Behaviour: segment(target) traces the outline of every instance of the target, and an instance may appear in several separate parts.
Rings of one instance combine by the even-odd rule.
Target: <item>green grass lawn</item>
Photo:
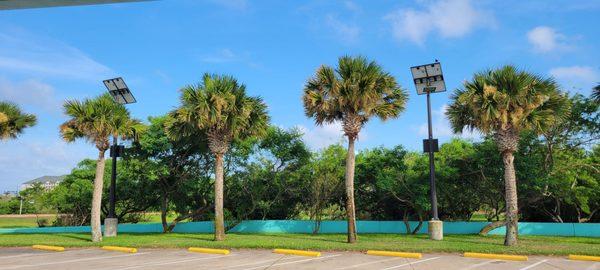
[[[0,246],[28,246],[36,244],[56,245],[70,247],[83,247],[107,245],[113,245],[146,248],[185,248],[193,246],[200,247],[227,248],[259,248],[266,249],[277,248],[308,249],[326,251],[343,251],[347,250],[364,251],[369,249],[420,252],[430,253],[435,252],[480,252],[518,254],[562,255],[571,254],[600,255],[600,238],[561,237],[521,236],[519,244],[514,247],[504,247],[502,236],[454,235],[445,236],[444,241],[434,241],[428,240],[427,235],[408,236],[404,235],[380,234],[360,234],[358,243],[352,244],[345,243],[346,235],[338,234],[315,235],[299,234],[227,234],[227,241],[221,242],[212,241],[213,236],[209,234],[173,234],[121,234],[115,238],[105,238],[103,242],[98,244],[90,242],[89,234],[28,234],[0,235]]]
[[[22,217],[15,217],[15,215],[11,215],[10,217],[6,216],[0,216],[0,228],[21,228],[28,227],[26,228],[34,227],[38,227],[36,221],[36,217],[31,215],[25,215]],[[161,222],[160,213],[153,213],[147,213],[144,215],[144,219],[141,223],[157,223]],[[45,219],[48,221],[47,226],[51,226],[56,218],[55,214],[46,214],[38,216],[41,219]],[[175,219],[175,214],[171,214],[166,218],[169,222]]]
[[[38,224],[36,222],[36,217],[27,215],[23,217],[18,217],[10,216],[12,217],[0,216],[0,228],[13,228],[34,227],[38,227]],[[48,221],[47,224],[49,227],[56,218],[54,215],[45,215],[38,217],[41,219],[45,219]]]

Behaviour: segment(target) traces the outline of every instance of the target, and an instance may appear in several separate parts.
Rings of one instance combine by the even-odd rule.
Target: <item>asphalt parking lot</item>
[[[52,252],[35,250],[28,248],[0,248],[0,270],[19,269],[55,269],[65,270],[72,269],[105,270],[154,269],[212,269],[224,270],[301,269],[324,269],[328,270],[361,269],[386,270],[399,269],[417,269],[426,270],[451,269],[522,270],[531,269],[538,270],[547,269],[600,270],[600,262],[578,261],[567,260],[563,257],[552,257],[530,256],[528,261],[506,261],[483,259],[466,258],[458,254],[426,254],[420,259],[411,259],[395,257],[385,257],[368,255],[357,252],[323,252],[322,257],[309,257],[275,254],[268,250],[232,250],[229,255],[219,255],[191,253],[183,249],[141,249],[136,253],[123,253],[92,248],[78,249],[72,249],[62,252]]]

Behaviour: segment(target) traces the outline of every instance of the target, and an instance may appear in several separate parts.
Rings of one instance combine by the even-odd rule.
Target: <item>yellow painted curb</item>
[[[510,260],[517,261],[527,261],[528,257],[527,256],[517,255],[494,254],[477,253],[465,252],[463,256],[466,257],[489,259]]]
[[[422,258],[422,254],[420,253],[397,252],[385,251],[372,250],[368,250],[367,253],[368,255],[385,256],[390,256],[408,258],[413,258],[418,259]]]
[[[49,251],[63,251],[66,249],[63,247],[57,246],[39,245],[33,245],[32,247],[33,249],[37,249]]]
[[[321,253],[320,252],[310,251],[296,250],[286,249],[274,249],[273,252],[275,253],[289,255],[307,256],[316,257],[320,257],[321,255]]]
[[[568,259],[573,260],[591,261],[600,262],[600,256],[592,256],[578,255],[574,255],[572,254],[568,256]]]
[[[219,249],[203,248],[191,247],[187,249],[190,252],[204,253],[213,254],[221,254],[226,255],[230,253],[230,251],[225,249]]]
[[[128,253],[136,253],[137,251],[137,249],[135,248],[126,247],[110,246],[103,246],[101,247],[103,250],[116,251]]]

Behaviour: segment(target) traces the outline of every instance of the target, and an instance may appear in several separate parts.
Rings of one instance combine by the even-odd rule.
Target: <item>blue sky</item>
[[[122,75],[136,96],[138,103],[129,106],[134,116],[141,119],[166,113],[178,104],[179,89],[184,85],[196,83],[204,72],[231,74],[247,85],[249,94],[262,96],[268,105],[273,124],[288,128],[296,126],[305,131],[305,140],[314,150],[341,140],[340,125],[316,127],[311,119],[305,117],[300,99],[304,83],[321,64],[334,65],[338,57],[344,55],[363,55],[378,62],[397,79],[410,94],[407,110],[397,119],[386,122],[372,121],[366,125],[358,143],[359,149],[400,144],[417,151],[426,133],[425,97],[416,95],[408,67],[439,59],[442,64],[448,89],[455,89],[476,71],[505,64],[514,64],[536,73],[555,77],[566,91],[588,95],[591,87],[600,81],[600,16],[600,1],[550,1],[428,0],[406,1],[271,1],[235,0],[227,1],[165,0],[160,1],[74,7],[0,11],[0,100],[11,100],[39,117],[39,125],[29,129],[17,140],[0,143],[0,190],[15,190],[19,183],[44,175],[66,174],[79,160],[98,156],[93,146],[84,142],[69,144],[61,142],[57,126],[65,120],[60,106],[65,99],[92,97],[105,92],[101,80]],[[453,136],[443,115],[450,91],[433,96],[434,136],[445,142]],[[463,137],[477,139],[477,135],[470,134]]]

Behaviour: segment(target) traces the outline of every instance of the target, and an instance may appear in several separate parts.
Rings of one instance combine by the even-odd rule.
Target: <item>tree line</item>
[[[75,196],[71,184],[83,191],[85,185],[75,180],[82,176],[94,176],[90,215],[80,214],[84,222],[91,221],[94,241],[101,241],[100,214],[103,210],[104,154],[108,147],[108,139],[113,136],[132,139],[120,176],[120,188],[132,188],[128,191],[119,190],[119,210],[124,217],[149,209],[160,209],[163,214],[163,225],[166,232],[182,220],[215,220],[215,240],[223,240],[227,226],[246,219],[310,218],[315,220],[347,218],[348,222],[348,242],[356,242],[355,219],[428,219],[427,163],[423,155],[398,146],[390,149],[382,147],[361,151],[355,156],[355,142],[363,125],[373,118],[384,120],[398,117],[404,109],[408,96],[392,76],[376,63],[361,57],[340,57],[337,67],[321,66],[306,83],[303,96],[305,111],[319,125],[341,121],[348,147],[335,145],[314,153],[305,146],[299,131],[270,127],[266,104],[260,98],[247,96],[244,85],[229,76],[205,74],[200,83],[182,88],[181,105],[167,115],[149,119],[150,125],[142,125],[106,95],[81,102],[71,100],[65,104],[65,112],[71,118],[60,127],[66,141],[84,137],[99,149],[98,161],[83,161],[54,193],[67,186],[64,196]],[[553,79],[526,72],[509,65],[477,73],[453,93],[447,114],[454,131],[478,130],[485,140],[475,143],[457,139],[443,145],[436,161],[440,186],[440,216],[447,220],[469,220],[474,213],[483,212],[488,220],[507,227],[505,245],[515,245],[518,219],[587,222],[597,220],[598,198],[598,106],[597,93],[590,97],[568,96]],[[171,211],[178,213],[175,222],[166,223],[166,214]]]

